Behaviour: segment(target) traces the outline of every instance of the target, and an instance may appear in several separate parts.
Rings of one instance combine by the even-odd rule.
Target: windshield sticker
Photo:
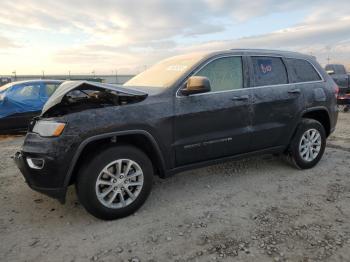
[[[186,70],[188,66],[186,65],[171,65],[167,67],[166,70],[169,71],[173,71],[182,72]]]
[[[272,72],[272,60],[268,59],[258,59],[258,62],[259,70],[262,75],[266,75]]]

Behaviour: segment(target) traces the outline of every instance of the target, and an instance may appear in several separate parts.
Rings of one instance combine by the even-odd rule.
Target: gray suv
[[[120,86],[87,82],[64,82],[44,106],[41,116],[33,120],[21,150],[14,158],[30,187],[57,199],[64,203],[68,185],[75,184],[78,196],[82,204],[91,214],[102,219],[114,219],[126,216],[134,212],[143,204],[150,192],[154,175],[164,178],[181,171],[248,156],[269,153],[286,155],[298,169],[312,168],[319,162],[324,152],[327,138],[335,129],[338,114],[336,100],[339,88],[313,57],[293,52],[236,49],[209,53],[197,53],[169,58],[157,64]]]

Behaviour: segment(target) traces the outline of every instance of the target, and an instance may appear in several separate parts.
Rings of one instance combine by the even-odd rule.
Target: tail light
[[[334,92],[335,98],[338,98],[339,93],[339,89],[340,90],[338,85],[336,83],[334,86]]]

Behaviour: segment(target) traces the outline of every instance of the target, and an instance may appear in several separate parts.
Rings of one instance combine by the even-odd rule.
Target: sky
[[[331,63],[344,63],[350,68],[350,0],[329,1],[323,0],[292,0],[288,1],[272,0],[247,1],[237,0],[130,0],[126,1],[110,0],[1,0],[0,19],[0,75],[11,75],[15,70],[17,75],[26,74],[65,74],[109,74],[136,74],[160,60],[175,55],[199,51],[212,51],[235,48],[264,48],[296,51],[314,55],[323,66],[329,57]]]

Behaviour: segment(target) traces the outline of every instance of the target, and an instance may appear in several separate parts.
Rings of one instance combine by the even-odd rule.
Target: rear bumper
[[[63,203],[65,202],[66,188],[64,187],[52,187],[52,182],[47,181],[51,178],[47,176],[53,171],[46,166],[45,166],[40,170],[34,170],[28,166],[28,164],[26,160],[26,156],[21,152],[17,152],[14,157],[14,160],[17,166],[20,170],[25,179],[25,180],[29,187],[35,191],[42,193],[48,196],[56,199]],[[47,164],[47,159],[45,159]]]
[[[337,102],[338,105],[350,105],[350,94],[342,96],[340,96],[338,97]]]

